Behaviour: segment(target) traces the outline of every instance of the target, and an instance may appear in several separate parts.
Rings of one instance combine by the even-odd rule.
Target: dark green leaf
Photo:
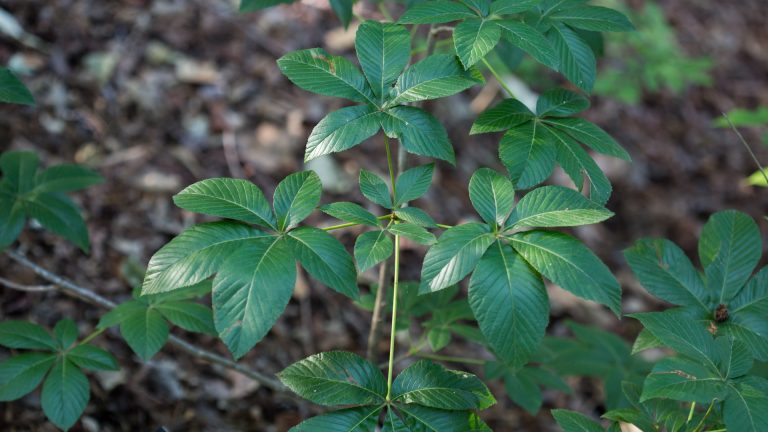
[[[548,37],[559,57],[559,70],[573,83],[578,87],[587,92],[591,92],[594,85],[596,74],[596,61],[595,56],[591,48],[571,29],[559,23],[555,23],[547,33]]]
[[[464,5],[453,1],[443,0],[435,0],[416,3],[408,9],[398,21],[400,24],[431,24],[442,23],[460,20],[467,18],[478,17],[475,13]]]
[[[550,118],[545,121],[556,128],[567,133],[577,140],[586,145],[596,152],[619,158],[625,160],[630,161],[631,157],[612,137],[599,127],[583,119],[577,118],[560,118],[556,119]]]
[[[75,322],[70,319],[63,319],[57,322],[53,330],[54,336],[59,346],[63,349],[69,348],[75,341],[78,335],[78,330]]]
[[[290,432],[369,432],[375,430],[381,410],[380,406],[369,406],[363,407],[344,409],[328,413],[311,418],[290,429]]]
[[[381,127],[380,122],[381,113],[372,105],[357,105],[340,109],[329,114],[316,125],[308,138],[305,155],[305,162],[326,154],[344,151],[359,144],[377,133]]]
[[[396,409],[403,415],[407,429],[396,430],[392,432],[491,432],[477,417],[477,415],[469,411],[452,411],[430,408],[423,406],[411,404],[397,404]]]
[[[484,221],[491,225],[503,225],[510,213],[515,203],[515,192],[512,182],[492,169],[482,168],[475,171],[470,180],[469,187],[469,194],[472,205]]]
[[[433,408],[456,410],[471,409],[484,409],[494,404],[496,401],[485,385],[474,375],[464,372],[448,370],[439,365],[428,360],[420,360],[402,371],[396,378],[392,386],[392,399],[396,402],[421,405]]]
[[[363,195],[369,200],[385,208],[390,209],[393,207],[389,187],[386,182],[377,175],[370,171],[363,169],[360,170],[359,179],[360,189]]]
[[[559,426],[562,427],[564,432],[604,432],[604,429],[596,422],[577,412],[560,409],[556,409],[551,411],[552,414]]]
[[[566,134],[552,128],[547,128],[547,132],[556,143],[558,150],[557,155],[557,159],[563,169],[578,188],[582,189],[584,185],[584,175],[589,179],[590,199],[600,204],[605,204],[610,196],[612,187],[609,181],[601,169],[586,151],[574,140]]]
[[[215,331],[212,312],[210,308],[201,304],[188,301],[169,301],[159,303],[154,306],[165,318],[173,324],[191,332],[196,332],[210,334],[215,334]],[[250,262],[249,265],[254,265]]]
[[[407,69],[397,81],[391,104],[395,105],[410,102],[435,99],[450,96],[485,81],[480,72],[472,68],[465,70],[454,55],[438,54],[425,58]]]
[[[434,167],[434,163],[429,164],[416,167],[407,170],[398,176],[395,186],[396,191],[395,198],[395,208],[403,204],[418,198],[422,196],[429,188],[431,184]]]
[[[726,388],[723,377],[717,375],[698,361],[693,361],[679,357],[667,357],[657,363],[644,382],[641,402],[655,398],[667,398],[682,401],[708,403],[714,399],[722,399]]]
[[[544,93],[537,99],[536,115],[540,117],[550,116],[559,117],[566,117],[583,111],[589,108],[590,104],[588,99],[576,93],[560,88],[555,88]]]
[[[177,206],[193,212],[233,219],[274,229],[276,228],[275,218],[263,193],[257,186],[246,180],[227,178],[211,178],[192,184],[174,196],[174,202]]]
[[[728,395],[723,406],[723,414],[726,425],[729,431],[761,432],[768,429],[768,419],[765,415],[768,410],[768,396],[765,391],[768,387],[768,383],[764,379],[754,376],[752,376],[738,384],[728,386]]]
[[[280,4],[291,3],[295,0],[241,0],[239,10],[241,12],[251,12],[263,9],[274,6]]]
[[[120,324],[130,317],[136,314],[145,314],[149,304],[141,300],[130,300],[120,304],[110,311],[102,316],[97,326],[100,329],[105,329]]]
[[[458,24],[454,29],[453,34],[453,38],[456,52],[465,68],[468,68],[483,59],[487,53],[491,51],[497,44],[501,36],[501,29],[494,21],[479,19],[467,19]]]
[[[553,170],[557,153],[557,149],[548,135],[544,133],[544,127],[537,122],[527,122],[509,130],[503,137],[499,146],[499,157],[506,167],[513,182],[517,188],[526,189],[534,186],[545,180]]]
[[[53,232],[62,236],[76,245],[85,252],[89,252],[89,237],[87,228],[78,208],[67,196],[56,193],[42,193],[35,194],[25,201],[25,207],[29,216],[39,221],[44,227]]]
[[[277,221],[277,226],[279,230],[289,230],[293,228],[309,216],[319,204],[322,192],[322,186],[319,176],[313,171],[303,171],[289,175],[279,183],[275,191],[273,201],[274,208]]]
[[[542,0],[496,0],[491,3],[490,12],[491,14],[502,15],[514,14],[527,11],[531,9],[538,4]]]
[[[102,183],[104,180],[99,174],[91,170],[81,166],[72,164],[64,164],[50,167],[39,173],[36,177],[34,190],[38,192],[69,192],[84,189],[90,186]]]
[[[363,272],[390,257],[394,251],[391,239],[386,230],[375,230],[366,232],[359,236],[355,242],[354,253],[355,258],[359,271]]]
[[[169,333],[169,329],[167,324],[160,313],[153,309],[145,308],[142,310],[138,309],[133,313],[129,315],[121,322],[120,327],[121,334],[125,340],[134,352],[145,361],[149,360],[152,356],[160,350],[167,340]]]
[[[66,353],[66,358],[77,366],[81,368],[99,370],[115,371],[119,369],[119,365],[113,355],[106,351],[92,345],[78,345]]]
[[[354,0],[330,0],[329,2],[333,11],[342,23],[345,29],[348,27],[353,15]]]
[[[643,325],[647,329],[665,345],[678,352],[706,365],[710,370],[717,371],[717,365],[715,364],[716,350],[712,336],[704,327],[687,316],[675,310],[671,310],[663,312],[635,314],[631,317],[638,319]]]
[[[375,95],[382,100],[387,97],[392,84],[398,77],[409,62],[411,41],[409,32],[406,28],[400,25],[375,21],[366,21],[361,24],[356,33],[355,46],[357,55],[364,73],[368,80]]]
[[[432,217],[421,209],[414,207],[406,207],[395,210],[395,215],[401,220],[413,224],[427,228],[436,228],[436,223]]]
[[[338,202],[329,204],[320,207],[320,210],[331,216],[346,222],[362,224],[368,226],[377,227],[380,225],[377,217],[359,205],[351,202]]]
[[[474,10],[481,16],[485,17],[489,14],[491,5],[491,0],[461,0],[462,3]]]
[[[46,417],[59,428],[66,430],[74,425],[85,409],[90,398],[90,387],[86,377],[79,368],[66,358],[60,357],[45,380],[41,396],[41,404]]]
[[[424,228],[415,224],[405,223],[398,223],[390,226],[388,231],[394,235],[398,235],[409,239],[417,243],[425,245],[433,245],[436,241],[435,236]]]
[[[494,21],[502,30],[502,37],[511,44],[519,48],[544,65],[552,69],[557,70],[559,66],[559,56],[552,44],[540,31],[533,27],[517,20],[501,20],[499,21]]]
[[[526,227],[552,227],[575,226],[598,223],[611,217],[613,213],[601,206],[587,199],[579,193],[571,189],[559,186],[545,186],[531,191],[522,198],[510,215],[506,225],[513,228]]]
[[[12,103],[26,105],[34,105],[35,103],[34,97],[24,84],[7,68],[0,68],[0,102]]]
[[[13,243],[19,235],[24,227],[25,219],[22,202],[16,200],[15,196],[4,195],[0,190],[0,250]],[[0,183],[1,189],[4,183]]]
[[[30,322],[17,320],[7,320],[0,323],[0,345],[14,349],[24,349],[57,350],[58,346],[56,342],[44,328],[36,324]]]
[[[429,249],[425,257],[421,277],[420,293],[434,292],[448,287],[460,281],[473,270],[486,250],[493,243],[494,238],[487,225],[475,223],[462,224],[446,230],[435,245]]]
[[[41,382],[56,358],[55,354],[43,353],[25,353],[5,359],[0,365],[0,401],[6,402],[18,399],[34,390]]]
[[[301,263],[305,270],[316,279],[338,292],[354,299],[360,297],[356,279],[357,274],[352,259],[339,241],[323,230],[310,227],[302,227],[289,232],[290,244],[294,255]]]
[[[35,175],[37,171],[39,160],[36,153],[27,151],[8,151],[0,155],[0,168],[3,174],[3,182],[7,184],[11,191],[19,194],[23,194],[32,190],[35,184]]]
[[[399,138],[407,151],[414,154],[436,158],[455,164],[454,152],[444,128],[432,115],[421,109],[408,106],[397,106],[387,111],[382,118],[382,125],[388,136]]]
[[[600,32],[618,32],[634,30],[634,27],[627,18],[627,17],[615,10],[609,8],[598,6],[585,6],[582,7],[566,9],[555,12],[548,16],[554,20],[562,21],[573,27],[585,30]]]
[[[502,102],[482,112],[474,122],[470,131],[470,135],[502,131],[515,127],[530,120],[534,115],[526,106],[516,99],[504,99]]]

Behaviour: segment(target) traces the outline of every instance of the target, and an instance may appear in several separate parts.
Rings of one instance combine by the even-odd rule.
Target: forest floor
[[[277,69],[275,59],[290,50],[321,46],[335,53],[351,54],[353,38],[340,28],[324,2],[313,0],[240,16],[231,1],[129,0],[118,2],[82,0],[0,0],[0,8],[9,12],[28,35],[17,41],[0,33],[0,64],[22,64],[31,71],[24,79],[38,99],[36,108],[0,105],[0,149],[35,149],[46,164],[74,161],[92,166],[106,177],[106,182],[76,196],[85,210],[93,251],[86,256],[65,241],[36,229],[26,230],[19,241],[30,259],[117,302],[128,298],[138,269],[160,247],[194,220],[173,206],[170,197],[186,185],[203,178],[230,176],[249,178],[270,196],[278,180],[300,168],[307,134],[324,113],[342,106],[339,100],[312,95],[290,84]],[[627,105],[607,97],[595,97],[586,116],[610,132],[633,155],[632,165],[600,158],[616,190],[608,206],[617,215],[605,223],[574,231],[614,269],[624,288],[624,309],[626,313],[663,307],[638,287],[620,252],[641,237],[668,237],[695,257],[697,235],[711,213],[734,208],[758,218],[768,211],[768,194],[742,182],[756,168],[732,130],[712,128],[713,119],[731,108],[768,106],[768,32],[764,0],[744,0],[723,5],[709,0],[660,0],[686,54],[712,59],[712,85],[691,87],[678,95],[665,90],[645,94],[639,104]],[[91,402],[76,431],[152,431],[163,424],[171,431],[284,431],[319,408],[274,394],[238,374],[210,366],[168,347],[146,364],[138,360],[113,330],[98,342],[116,355],[124,369],[119,373],[97,374]],[[287,310],[267,338],[241,361],[251,367],[271,374],[312,353],[335,349],[364,352],[370,314],[351,306],[347,299],[304,280]],[[467,136],[478,106],[491,100],[476,89],[428,106],[448,127],[460,164],[455,168],[438,163],[435,183],[420,204],[446,224],[455,224],[472,216],[465,187],[472,172],[480,166],[500,168],[496,156],[498,136]],[[502,385],[491,385],[500,402],[482,415],[496,431],[547,431],[553,425],[548,408],[563,407],[598,413],[601,407],[599,386],[587,378],[572,381],[576,394],[545,393],[545,407],[537,417],[525,413],[505,397]],[[87,335],[103,311],[55,292],[35,294],[4,290],[0,299],[0,319],[29,319],[48,326],[64,316],[75,319]],[[361,167],[384,173],[382,144],[374,138],[363,145],[315,165],[325,184],[324,202],[343,199],[361,202],[355,176]],[[618,321],[607,311],[552,289],[552,334],[565,334],[564,319],[594,324],[632,339],[637,329],[631,319]],[[18,402],[0,404],[0,431],[53,431],[40,412],[38,396],[34,394]],[[0,254],[0,276],[22,283],[41,283],[33,274]],[[406,242],[404,279],[417,279],[424,249]],[[763,162],[768,161],[768,148],[760,145],[761,131],[742,131]],[[225,347],[215,339],[178,333],[227,357]],[[448,350],[464,355],[475,347],[459,345]],[[309,223],[330,223],[323,215],[314,215]],[[343,233],[340,239],[351,246],[352,235]],[[377,16],[375,11],[363,9],[365,16]]]

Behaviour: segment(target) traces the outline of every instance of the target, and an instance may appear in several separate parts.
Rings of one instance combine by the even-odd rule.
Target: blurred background
[[[98,170],[108,181],[75,196],[85,210],[93,249],[88,257],[68,243],[33,227],[24,232],[20,243],[30,257],[43,266],[117,301],[128,298],[151,254],[195,220],[173,206],[170,197],[190,183],[210,176],[249,178],[270,196],[280,178],[301,168],[307,134],[326,113],[342,106],[343,101],[310,94],[291,85],[279,72],[274,60],[291,50],[320,46],[332,53],[353,57],[355,23],[345,31],[324,0],[308,0],[249,14],[238,14],[235,0],[0,0],[0,63],[14,69],[36,97],[38,106],[0,105],[0,150],[33,149],[46,164],[76,161]],[[757,169],[734,132],[722,126],[721,113],[737,109],[732,118],[763,164],[768,162],[768,9],[765,0],[743,0],[727,3],[699,0],[613,0],[600,2],[627,12],[638,29],[635,34],[606,34],[593,105],[585,116],[611,133],[633,155],[632,165],[610,158],[598,159],[616,188],[608,206],[617,216],[600,225],[580,228],[574,232],[605,260],[623,284],[625,313],[657,309],[663,306],[642,291],[624,262],[620,252],[641,237],[668,237],[694,257],[698,233],[711,212],[734,208],[758,218],[767,233],[768,193],[746,178]],[[318,408],[276,395],[238,374],[209,366],[167,347],[149,363],[140,362],[114,332],[100,341],[121,360],[121,372],[97,374],[92,400],[76,431],[152,431],[163,425],[174,431],[284,431]],[[270,374],[309,354],[334,349],[364,352],[370,315],[324,287],[300,279],[293,301],[268,337],[241,361]],[[500,87],[490,78],[488,86],[426,105],[447,126],[459,160],[457,167],[438,163],[435,183],[420,204],[442,223],[455,224],[473,217],[466,191],[469,175],[481,165],[502,169],[496,155],[499,135],[467,136],[475,115],[502,97]],[[561,406],[587,412],[601,409],[602,392],[592,378],[572,379],[573,395],[545,391],[544,410],[532,417],[504,397],[503,385],[491,385],[500,402],[482,416],[498,431],[547,431],[552,425],[547,409]],[[47,326],[64,317],[76,319],[83,335],[94,327],[102,311],[54,292],[35,294],[1,291],[0,318],[30,319]],[[360,167],[385,173],[383,145],[379,136],[350,151],[311,163],[324,182],[324,202],[343,200],[363,202],[355,183]],[[631,320],[618,321],[608,311],[552,287],[552,334],[566,334],[564,318],[594,325],[632,339],[638,330]],[[566,81],[512,51],[493,59],[521,93],[535,94]],[[35,393],[19,401],[0,404],[0,431],[49,431]],[[0,254],[0,276],[22,283],[37,284],[35,276]],[[417,279],[424,248],[405,241],[404,279]],[[221,342],[197,335],[194,342],[228,356]],[[355,8],[362,17],[381,18],[375,4],[363,3]],[[449,349],[466,356],[478,347],[457,342]],[[327,217],[315,213],[308,223],[329,224]],[[354,231],[339,236],[351,249]],[[561,171],[550,182],[569,184]]]

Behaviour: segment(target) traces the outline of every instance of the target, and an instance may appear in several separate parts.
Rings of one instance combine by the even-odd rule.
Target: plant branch
[[[39,292],[46,292],[51,291],[56,289],[56,285],[21,285],[7,279],[0,277],[0,284],[5,286],[8,288],[15,290],[34,293]]]
[[[507,93],[511,98],[516,98],[514,93],[501,76],[485,58],[482,58],[483,63],[495,78],[500,85]]]
[[[171,334],[168,341],[182,351],[209,362],[236,371],[249,378],[276,392],[283,393],[288,393],[286,387],[277,380],[260,372],[251,369],[219,355],[201,348]],[[107,309],[114,309],[118,304],[86,288],[80,286],[41,267],[17,252],[5,251],[9,257],[21,265],[30,269],[42,278],[57,286],[66,294],[80,299],[88,303]]]
[[[375,361],[377,354],[377,349],[380,342],[382,333],[381,328],[384,322],[384,317],[382,313],[386,300],[385,294],[388,288],[389,272],[389,260],[386,260],[380,264],[378,279],[378,287],[374,303],[374,307],[369,334],[368,336],[366,357],[371,361]]]

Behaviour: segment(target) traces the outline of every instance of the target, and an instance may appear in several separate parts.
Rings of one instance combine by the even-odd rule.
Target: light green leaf
[[[196,332],[210,334],[215,334],[215,331],[212,312],[210,308],[201,304],[188,301],[169,301],[159,303],[154,306],[165,318],[173,324],[191,332]]]
[[[237,220],[274,229],[276,228],[275,218],[263,193],[257,186],[246,180],[227,178],[211,178],[192,184],[173,197],[174,203],[179,207],[193,212]]]
[[[537,100],[536,115],[539,117],[551,116],[558,117],[566,117],[583,111],[589,108],[590,104],[589,100],[579,94],[560,88],[554,88],[542,94]]]
[[[401,220],[413,224],[427,228],[435,228],[437,227],[436,223],[432,217],[421,209],[414,207],[406,207],[395,210],[395,215]]]
[[[565,432],[604,432],[604,429],[598,423],[578,412],[561,409],[557,409],[550,411],[558,424],[563,430]]]
[[[495,22],[502,30],[502,37],[511,44],[519,48],[544,65],[552,69],[557,70],[559,65],[559,59],[558,54],[552,44],[540,31],[533,27],[517,20],[500,20]]]
[[[630,161],[631,157],[612,137],[599,127],[592,123],[580,118],[559,118],[557,119],[549,118],[544,121],[548,124],[552,125],[556,128],[567,133],[575,139],[589,147],[596,152],[619,158],[625,160]]]
[[[30,322],[18,320],[9,320],[0,322],[0,345],[13,349],[57,350],[58,346],[56,342],[44,328],[36,324]]]
[[[473,270],[486,250],[493,243],[494,238],[487,225],[475,223],[462,224],[446,230],[435,245],[429,249],[425,257],[421,275],[420,293],[434,292],[448,287],[459,282]]]
[[[241,223],[226,221],[199,224],[187,229],[156,252],[150,260],[142,287],[142,294],[155,294],[193,285],[213,275],[225,260],[240,247],[255,241],[270,237],[270,235]]]
[[[311,418],[290,429],[290,432],[369,432],[375,430],[382,407],[378,406],[363,407],[344,409],[328,413]]]
[[[517,188],[526,189],[534,186],[545,180],[553,170],[557,153],[557,149],[548,135],[544,133],[544,128],[537,122],[528,122],[519,125],[506,132],[499,145],[499,157],[508,170],[510,177]]]
[[[527,11],[531,9],[535,6],[540,3],[541,0],[496,0],[491,3],[490,14],[495,15],[503,15],[514,14]]]
[[[305,162],[326,154],[340,152],[352,148],[379,132],[381,113],[373,105],[357,105],[339,109],[327,115],[314,127],[308,139],[305,154]]]
[[[25,202],[25,207],[29,216],[37,220],[47,229],[62,236],[76,245],[85,252],[89,252],[89,237],[87,228],[78,208],[71,199],[62,194],[56,193],[42,193],[31,195]]]
[[[265,336],[283,312],[291,297],[296,280],[296,265],[288,243],[282,238],[274,238],[269,240],[251,243],[231,255],[222,266],[214,280],[213,291],[214,322],[216,330],[235,358],[240,358]]]
[[[119,366],[114,356],[108,352],[92,345],[78,345],[67,352],[66,358],[77,366],[81,368],[106,371],[114,371],[119,370]]]
[[[440,122],[424,110],[408,106],[397,106],[387,111],[382,118],[382,125],[388,136],[398,137],[407,151],[414,154],[436,158],[455,164],[455,156],[446,131]]]
[[[499,42],[501,35],[501,29],[494,21],[479,19],[467,19],[459,24],[454,28],[453,37],[456,52],[465,68],[468,68],[484,58],[486,54],[492,50]]]
[[[531,354],[537,350],[545,332],[548,323],[549,311],[548,295],[540,276],[509,246],[497,241],[485,253],[473,273],[469,288],[469,302],[481,330],[496,355],[509,362],[514,367],[520,367],[528,361]]]
[[[329,406],[342,405],[371,405],[383,403],[387,390],[387,384],[381,371],[373,364],[361,357],[353,353],[338,351],[333,351],[313,355],[291,365],[278,374],[281,381],[293,391],[302,397],[318,404]]]
[[[395,198],[395,207],[396,207],[420,197],[428,190],[432,182],[432,177],[434,169],[434,163],[428,164],[412,168],[407,170],[398,176],[395,186],[396,191]]]
[[[390,226],[388,231],[394,235],[398,235],[409,239],[417,243],[425,245],[433,245],[436,241],[435,236],[422,227],[411,223],[398,223]]]
[[[373,172],[363,169],[360,170],[359,179],[360,189],[363,195],[369,200],[385,208],[390,209],[393,207],[389,187],[386,182]]]
[[[496,403],[493,396],[485,385],[474,375],[464,372],[448,370],[441,366],[428,360],[420,360],[402,371],[396,378],[392,385],[392,401],[408,404],[416,404],[433,408],[454,410],[475,409],[484,409]]]
[[[469,185],[469,194],[472,205],[485,222],[492,225],[496,224],[502,225],[509,215],[515,203],[515,193],[513,185],[509,179],[493,170],[488,168],[480,168],[472,175]]]
[[[49,167],[36,175],[34,190],[38,192],[69,192],[84,189],[90,186],[103,183],[104,179],[96,172],[81,166],[72,164],[63,164]]]
[[[526,106],[516,99],[504,99],[502,102],[482,112],[474,122],[470,131],[470,135],[502,131],[515,127],[530,120],[534,115]]]
[[[56,323],[53,330],[54,336],[60,348],[65,349],[69,348],[75,341],[78,335],[78,330],[75,322],[70,319],[62,319]]]
[[[591,48],[571,29],[559,23],[555,23],[547,33],[548,38],[559,57],[559,70],[573,83],[578,87],[587,92],[591,92],[594,85],[596,74],[596,61],[595,56]]]
[[[394,251],[392,241],[386,230],[375,230],[366,232],[359,236],[355,242],[354,253],[355,258],[359,271],[363,272],[390,257]]]
[[[120,325],[121,334],[125,340],[134,352],[145,361],[149,360],[155,354],[160,350],[167,340],[169,333],[168,325],[159,312],[153,309],[145,308],[142,310],[137,309],[134,313],[127,316]]]
[[[375,21],[366,21],[361,24],[356,33],[355,46],[357,55],[364,73],[373,90],[374,94],[382,100],[388,96],[392,84],[398,77],[409,62],[411,41],[410,35],[407,29],[400,25]]]
[[[374,227],[379,227],[380,225],[377,217],[359,205],[351,202],[338,202],[329,204],[320,207],[320,210],[331,216],[346,222],[361,224]]]
[[[753,219],[745,214],[732,210],[719,212],[710,217],[702,230],[699,243],[699,256],[706,273],[707,288],[715,297],[720,304],[736,295],[741,288],[748,280],[759,261],[762,253],[762,243],[760,231]]]
[[[66,358],[60,357],[45,380],[41,396],[41,404],[46,417],[59,428],[66,430],[72,427],[77,421],[84,411],[90,398],[90,387],[86,377],[79,368]]]
[[[32,190],[35,184],[35,175],[38,169],[39,159],[36,153],[27,151],[9,151],[0,154],[0,168],[3,174],[3,182],[9,186],[11,191],[19,194],[23,194]]]
[[[443,0],[434,0],[415,3],[408,9],[398,21],[400,24],[435,24],[461,20],[467,18],[478,17],[472,10],[461,4],[453,1]]]
[[[331,235],[323,230],[311,227],[301,227],[289,232],[290,244],[294,255],[301,263],[305,270],[316,279],[338,292],[356,300],[359,296],[359,291],[356,279],[357,274],[352,259],[339,241]]]
[[[55,354],[45,353],[24,353],[6,359],[0,363],[0,401],[6,402],[16,400],[33,391],[41,382],[56,358]]]
[[[452,55],[442,54],[436,54],[428,57],[411,66],[401,75],[396,84],[391,105],[395,105],[424,100],[436,99],[453,95],[473,86],[485,82],[481,73],[473,68],[464,69],[456,57]]]
[[[621,287],[604,263],[577,239],[563,233],[543,231],[528,231],[513,235],[510,239],[515,250],[519,253],[538,271],[553,282],[577,296],[598,302],[607,306],[619,317],[621,310]]]
[[[571,189],[559,186],[545,186],[533,190],[524,196],[516,206],[506,223],[509,228],[530,227],[553,227],[576,226],[598,223],[611,217],[613,213],[601,206],[587,199],[579,193]]]
[[[277,226],[279,230],[283,231],[292,229],[309,216],[319,204],[322,192],[322,185],[319,176],[313,171],[301,171],[288,176],[281,181],[276,188],[274,195],[273,202],[275,213],[277,220]]]
[[[569,26],[585,30],[600,32],[621,32],[634,30],[634,26],[630,22],[627,17],[614,9],[598,6],[585,6],[583,7],[565,9],[557,11],[549,15],[550,19],[562,21],[569,25]]]
[[[322,95],[345,98],[358,102],[376,104],[376,99],[363,73],[349,61],[342,57],[332,56],[322,49],[316,48],[291,52],[277,60],[278,66],[284,75],[296,85],[308,91]]]
[[[0,102],[28,105],[34,105],[35,101],[33,96],[27,87],[8,68],[0,68]]]

